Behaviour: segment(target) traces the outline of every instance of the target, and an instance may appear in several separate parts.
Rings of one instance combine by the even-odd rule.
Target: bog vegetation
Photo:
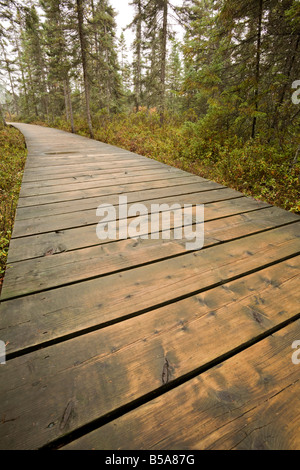
[[[26,157],[26,150],[23,136],[15,128],[4,128],[4,126],[0,126],[0,153],[1,157],[0,164],[0,249],[0,291],[1,289],[1,284],[6,264],[9,243],[11,236],[16,208],[19,194]]]
[[[54,126],[104,141],[182,168],[224,184],[293,212],[300,212],[299,190],[300,120],[300,103],[298,90],[300,85],[300,1],[293,0],[131,0],[133,14],[127,27],[135,38],[129,49],[123,32],[117,37],[116,28],[117,14],[109,0],[8,0],[0,1],[1,99],[1,118]]]

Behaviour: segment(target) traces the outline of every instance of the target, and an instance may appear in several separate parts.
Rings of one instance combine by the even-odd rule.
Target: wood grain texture
[[[299,222],[289,226],[275,229],[269,232],[248,236],[246,244],[244,239],[229,242],[224,245],[213,246],[206,249],[120,272],[35,294],[6,301],[2,303],[0,316],[2,333],[5,342],[9,342],[7,348],[8,352],[50,340],[109,322],[118,320],[137,313],[180,298],[228,281],[249,272],[262,268],[266,265],[300,253],[300,241]],[[128,239],[126,250],[138,250],[147,243],[147,240],[132,240]],[[105,262],[110,266],[110,257]]]
[[[51,251],[53,254],[96,245],[100,243],[99,239],[95,237],[96,231],[96,227],[95,223],[80,226],[75,228],[69,228],[62,230],[54,230],[51,232],[39,234],[32,234],[31,236],[12,238],[10,244],[10,249],[8,255],[8,264],[12,263],[16,261],[44,256]],[[258,213],[262,209],[267,208],[278,213],[280,210],[280,217],[283,221],[290,220],[297,220],[297,216],[288,213],[277,208],[272,208],[267,204],[246,198],[233,199],[233,200],[220,201],[205,204],[204,218],[206,222],[213,220],[218,221],[220,217],[225,218],[237,214],[241,214],[247,223],[247,214],[255,211]],[[150,210],[150,201],[144,201],[145,206]],[[226,222],[224,219],[224,232],[226,232]],[[173,203],[169,199],[169,203]],[[262,216],[260,224],[262,224]],[[275,219],[277,222],[277,215]],[[186,201],[190,200],[186,198]]]
[[[18,220],[23,220],[41,217],[46,217],[61,214],[69,214],[73,212],[78,212],[90,210],[96,210],[99,205],[104,204],[119,205],[119,195],[126,195],[129,203],[138,202],[148,200],[162,199],[168,197],[179,197],[182,195],[190,195],[196,193],[206,193],[211,192],[214,194],[202,194],[203,201],[222,200],[241,196],[241,194],[234,190],[222,187],[222,186],[212,182],[206,183],[174,184],[173,187],[171,183],[166,187],[162,186],[157,189],[146,189],[136,190],[128,191],[126,185],[117,187],[109,187],[102,190],[97,188],[98,196],[88,196],[92,190],[85,190],[86,195],[81,197],[77,194],[77,199],[69,200],[65,193],[62,193],[64,201],[55,201],[55,195],[53,195],[54,202],[49,202],[35,206],[23,207],[18,205],[17,214]],[[192,196],[190,196],[189,200],[192,200]]]
[[[115,177],[109,176],[98,175],[74,178],[65,178],[61,180],[48,180],[43,182],[33,183],[23,183],[20,193],[20,197],[36,196],[40,195],[77,190],[83,190],[87,189],[111,186],[118,184],[149,182],[169,179],[182,178],[184,175],[179,170],[175,171],[155,170],[136,172],[116,173]],[[197,177],[199,181],[208,181],[203,178]],[[186,175],[193,179],[193,175],[186,174]]]
[[[120,195],[111,195],[96,198],[92,198],[75,201],[57,203],[52,205],[38,206],[38,211],[35,207],[17,209],[17,216],[12,235],[13,238],[54,231],[94,224],[99,222],[99,218],[96,214],[97,207],[102,204],[110,204],[118,207]],[[139,202],[143,203],[147,211],[150,212],[152,204],[179,204],[182,206],[185,204],[205,204],[239,198],[240,194],[231,189],[215,189],[208,191],[199,191],[199,186],[195,187],[195,191],[190,193],[192,185],[182,185],[182,186],[174,188],[128,193],[126,194],[128,203],[134,203]]]
[[[299,388],[299,365],[292,363],[292,342],[300,339],[300,220],[298,216],[247,197],[231,189],[122,149],[76,135],[38,126],[15,124],[25,135],[28,153],[1,299],[0,318],[0,340],[6,344],[7,362],[0,366],[0,449],[39,449],[43,448],[82,449],[299,449],[300,443],[297,432],[300,421]],[[185,239],[163,238],[166,233],[160,226],[157,239],[98,240],[96,233],[98,204],[119,204],[119,195],[128,195],[128,203],[143,202],[145,214],[150,213],[152,204],[204,204],[204,248],[187,252]],[[117,230],[133,221],[117,214]],[[179,224],[177,211],[171,217],[171,229]],[[147,222],[141,231],[144,235],[150,233]]]
[[[293,365],[291,358],[291,345],[296,338],[300,338],[300,321],[297,322],[272,335],[239,354],[156,399],[67,445],[64,450],[112,449],[183,450],[299,450],[300,445],[299,427],[300,423],[300,394],[299,365]],[[221,341],[216,341],[217,348]]]
[[[253,274],[245,281],[236,281],[212,291],[106,328],[11,360],[3,373],[4,389],[8,391],[6,402],[0,404],[0,415],[6,409],[6,421],[0,428],[0,445],[30,448],[39,447],[120,407],[160,387],[165,383],[163,374],[168,360],[168,382],[185,375],[227,353],[289,318],[297,315],[300,298],[300,292],[295,289],[300,277],[295,275],[294,264],[289,261],[280,266],[284,281],[276,288],[277,295],[274,299],[274,289],[269,279],[277,276],[279,267]],[[71,400],[74,405],[74,412],[62,430],[60,425]],[[59,395],[59,403],[53,400]],[[5,440],[5,435],[9,435],[9,442]],[[18,422],[17,428],[14,419]]]
[[[107,175],[107,177],[111,177],[113,175],[117,175],[121,173],[124,175],[131,173],[140,172],[144,172],[156,170],[165,170],[170,168],[166,166],[162,166],[162,164],[154,161],[152,165],[146,164],[137,164],[136,166],[128,167],[121,166],[118,168],[110,168],[93,170],[92,172],[85,168],[84,165],[81,165],[78,170],[70,172],[70,171],[50,176],[46,173],[37,175],[30,175],[26,172],[23,177],[23,182],[27,184],[37,183],[39,184],[43,181],[47,182],[54,179],[58,182],[67,178],[71,178],[75,181],[82,178],[90,178]]]
[[[187,184],[199,183],[198,191],[221,188],[223,187],[214,183],[208,182],[204,182],[196,176],[191,175],[173,179],[171,178],[156,181],[136,182],[129,182],[110,185],[102,184],[95,188],[91,188],[77,189],[73,190],[68,187],[68,191],[57,192],[49,194],[33,196],[28,196],[20,198],[18,206],[20,208],[25,207],[45,205],[66,201],[79,200],[85,198],[91,198],[105,195],[106,196],[113,194],[120,194],[145,190],[157,189],[168,187],[168,188],[175,187]]]
[[[183,239],[183,243],[176,243],[162,238],[165,230],[161,231],[159,240],[151,240],[149,233],[150,221],[148,217],[145,229],[141,231],[142,236],[149,235],[149,240],[144,244],[138,244],[137,248],[133,250],[126,240],[119,240],[108,243],[105,239],[96,246],[67,252],[67,248],[61,241],[60,248],[49,247],[45,249],[43,258],[19,262],[12,264],[7,272],[2,291],[2,298],[6,299],[19,295],[23,295],[56,287],[110,273],[115,271],[134,267],[143,264],[185,253],[187,240]],[[204,247],[212,246],[230,240],[278,226],[296,219],[292,214],[272,208],[261,211],[252,212],[246,216],[243,214],[227,218],[224,226],[224,220],[217,220],[205,223],[203,227],[204,233]],[[181,225],[181,211],[177,211],[179,219],[171,218],[171,229]],[[202,230],[200,226],[193,225],[193,232]],[[128,227],[130,219],[121,225]]]

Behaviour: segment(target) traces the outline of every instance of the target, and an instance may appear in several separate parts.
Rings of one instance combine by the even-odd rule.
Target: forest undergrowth
[[[208,129],[204,120],[182,122],[174,117],[166,117],[161,126],[159,114],[154,111],[150,112],[142,108],[138,113],[120,114],[112,116],[106,116],[93,120],[95,139],[159,161],[203,177],[237,190],[246,195],[295,213],[300,213],[300,162],[295,162],[295,142],[289,141],[275,145],[268,143],[268,138],[259,135],[254,139],[250,139],[244,142],[235,135],[220,133]],[[89,137],[89,130],[85,120],[77,117],[75,121],[76,132],[81,135]],[[72,131],[69,124],[65,119],[57,118],[48,125],[67,131]],[[47,125],[43,122],[35,121],[36,124]]]

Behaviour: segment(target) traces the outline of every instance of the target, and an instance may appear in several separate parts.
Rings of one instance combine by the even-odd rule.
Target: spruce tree
[[[88,69],[87,54],[88,54],[87,45],[86,35],[84,27],[84,9],[86,6],[85,0],[76,0],[77,12],[77,23],[79,38],[81,54],[81,62],[83,75],[85,98],[86,115],[88,124],[89,131],[91,138],[94,138],[94,134],[91,117],[90,106],[90,86],[88,73]]]

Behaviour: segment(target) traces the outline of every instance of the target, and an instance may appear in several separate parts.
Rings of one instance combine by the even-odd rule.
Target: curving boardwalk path
[[[298,216],[244,196],[240,193],[215,183],[119,148],[57,130],[24,124],[12,124],[24,134],[29,149],[9,254],[8,265],[1,297],[0,340],[6,343],[6,364],[0,364],[0,449],[7,449],[274,449],[300,449],[300,355],[292,346],[300,337],[300,290],[299,286],[300,220]],[[95,233],[100,217],[95,212],[100,204],[118,205],[120,195],[127,196],[128,204],[141,203],[149,210],[152,204],[205,204],[204,247],[200,250],[186,251],[183,240],[156,238],[135,238],[100,241]],[[122,214],[118,226],[124,226]]]

